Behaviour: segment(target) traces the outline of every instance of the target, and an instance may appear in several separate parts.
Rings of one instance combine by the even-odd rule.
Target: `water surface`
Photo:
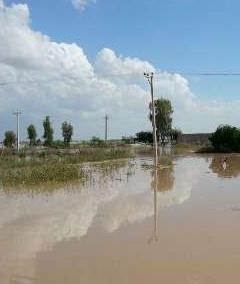
[[[181,155],[161,157],[156,176],[151,157],[141,157],[123,164],[112,171],[95,171],[91,178],[84,186],[74,185],[53,190],[0,190],[0,283],[71,284],[75,283],[88,284],[137,284],[154,282],[159,283],[239,283],[240,255],[240,156],[230,155],[227,159],[217,155],[211,156]]]

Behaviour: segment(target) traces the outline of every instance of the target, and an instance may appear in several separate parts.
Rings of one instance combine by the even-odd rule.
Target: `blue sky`
[[[52,41],[59,43],[75,43],[82,48],[90,63],[94,65],[98,53],[104,48],[112,49],[118,58],[137,58],[142,61],[148,61],[154,68],[171,73],[180,72],[190,73],[201,72],[240,72],[240,59],[239,55],[240,39],[239,35],[240,21],[239,14],[240,2],[235,0],[210,0],[127,0],[97,0],[84,6],[84,9],[76,9],[70,0],[17,0],[13,1],[5,0],[5,6],[9,6],[13,3],[26,3],[30,12],[30,28],[50,37]],[[196,122],[201,123],[197,131],[213,131],[219,122],[226,123],[221,118],[228,115],[227,111],[230,111],[229,118],[226,122],[237,124],[239,119],[239,109],[235,109],[239,101],[240,77],[203,77],[182,75],[189,81],[187,83],[192,93],[197,96],[197,101],[201,101],[201,106],[208,108],[207,104],[218,103],[225,109],[213,123],[201,122],[200,114],[193,120],[196,127]],[[174,123],[186,132],[194,132],[194,125],[189,125],[189,119],[178,116],[180,123]],[[120,128],[114,135],[129,134],[135,129],[133,124],[126,133],[122,133]],[[228,104],[234,105],[234,116]],[[147,121],[144,128],[150,128]],[[86,137],[92,136],[89,132]],[[136,131],[140,129],[136,125]],[[159,88],[157,92],[161,93]],[[207,115],[203,112],[203,116]]]
[[[163,70],[176,71],[183,70],[187,72],[218,71],[239,71],[240,61],[239,53],[240,39],[238,35],[240,26],[239,12],[240,8],[240,2],[232,0],[211,1],[203,0],[120,0],[97,0],[96,4],[89,4],[82,12],[76,9],[66,0],[25,0],[9,1],[5,3],[28,3],[31,13],[32,27],[48,35],[53,39],[59,42],[75,42],[83,47],[90,60],[94,60],[97,52],[102,48],[106,46],[125,56],[137,57],[151,62]]]

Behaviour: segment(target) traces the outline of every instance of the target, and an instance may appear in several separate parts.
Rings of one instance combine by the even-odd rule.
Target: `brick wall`
[[[211,142],[209,140],[211,133],[200,133],[196,134],[181,134],[178,139],[178,143],[188,144],[205,145],[211,145]]]

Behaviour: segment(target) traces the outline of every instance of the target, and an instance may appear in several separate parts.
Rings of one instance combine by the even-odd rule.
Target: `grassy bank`
[[[83,169],[83,164],[87,162],[97,162],[124,158],[128,158],[132,156],[130,150],[127,148],[122,148],[98,149],[94,148],[83,151],[74,152],[74,154],[63,152],[56,152],[54,153],[46,151],[36,152],[29,154],[21,152],[19,155],[4,155],[0,156],[0,182],[3,187],[29,186],[50,182],[70,182],[79,180],[80,181],[85,178],[85,173]]]

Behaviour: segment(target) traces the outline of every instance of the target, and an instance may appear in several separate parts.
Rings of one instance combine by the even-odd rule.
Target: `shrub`
[[[90,142],[90,146],[95,147],[101,147],[105,145],[105,142],[99,138],[94,136],[94,138],[93,136]]]
[[[16,136],[14,132],[12,131],[9,131],[5,132],[5,138],[3,142],[5,147],[9,148],[13,148],[14,144],[15,144],[17,139],[16,140]]]
[[[215,150],[219,152],[240,152],[240,129],[233,127],[229,125],[220,125],[217,129],[212,135],[209,139],[211,142],[214,149]]]
[[[55,140],[54,142],[53,140],[51,147],[57,149],[64,149],[66,145],[65,145],[64,141],[59,140]]]
[[[136,140],[139,142],[148,143],[152,144],[153,142],[153,133],[149,131],[150,132],[146,132],[142,131],[137,133],[136,134],[136,138],[137,136]]]

